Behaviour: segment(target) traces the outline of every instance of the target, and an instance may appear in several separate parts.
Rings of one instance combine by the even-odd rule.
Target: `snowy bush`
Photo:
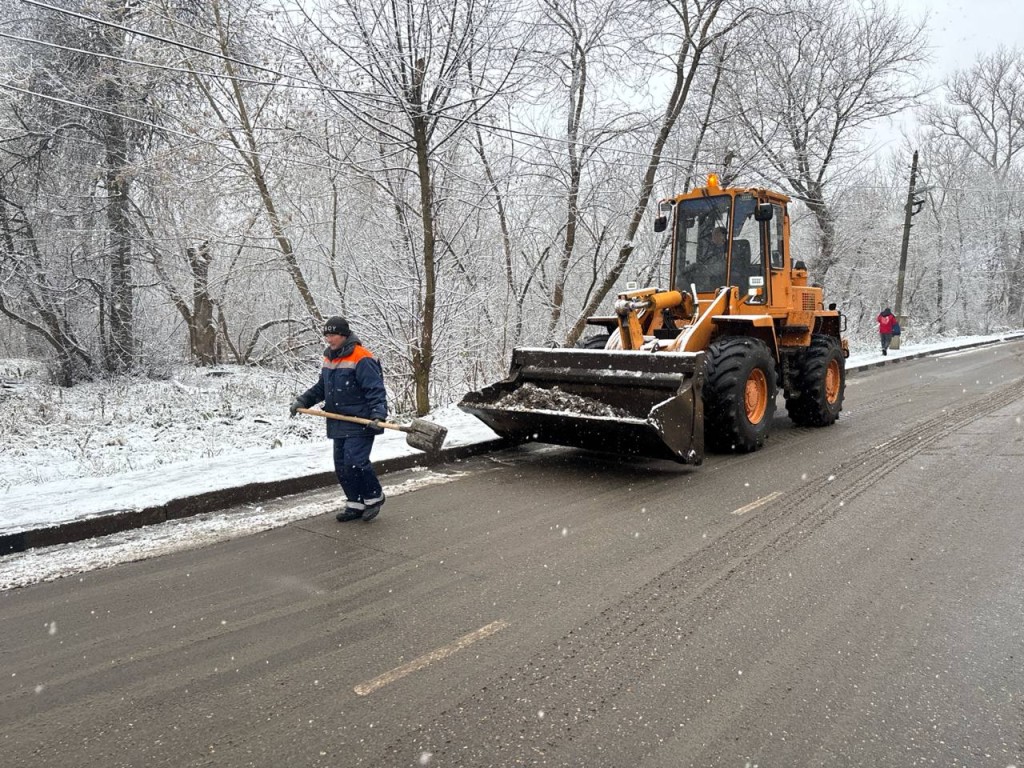
[[[293,397],[312,383],[294,376],[252,367],[226,366],[208,369],[176,366],[166,379],[124,377],[61,388],[47,382],[43,365],[24,360],[0,360],[0,430],[5,438],[0,446],[0,488],[72,478],[106,476],[139,469],[157,469],[164,464],[258,448],[268,449],[325,439],[321,421],[288,418],[288,405]]]

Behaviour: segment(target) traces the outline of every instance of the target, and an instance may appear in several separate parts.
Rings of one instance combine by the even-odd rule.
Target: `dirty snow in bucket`
[[[599,416],[619,418],[633,418],[633,415],[623,409],[617,408],[591,398],[567,392],[556,386],[549,388],[543,388],[527,382],[514,391],[506,395],[495,403],[496,407],[512,410],[551,411],[576,415]]]

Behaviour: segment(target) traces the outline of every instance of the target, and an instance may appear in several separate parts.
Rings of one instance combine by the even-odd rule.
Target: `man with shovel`
[[[339,522],[359,520],[368,521],[377,516],[385,500],[383,490],[370,461],[370,455],[375,436],[384,430],[376,423],[387,417],[387,401],[381,365],[351,331],[348,320],[338,315],[327,319],[324,328],[324,338],[328,346],[324,353],[320,378],[317,383],[293,401],[290,407],[291,416],[319,402],[324,402],[324,415],[343,414],[369,423],[359,423],[331,418],[326,419],[327,435],[334,443],[333,455],[336,474],[347,499],[345,507],[335,515]]]

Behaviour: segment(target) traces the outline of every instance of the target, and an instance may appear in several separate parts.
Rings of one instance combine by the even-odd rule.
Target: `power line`
[[[275,81],[261,80],[237,76],[225,75],[208,71],[199,71],[189,68],[177,67],[121,57],[109,54],[67,46],[48,41],[14,35],[0,31],[0,37],[20,42],[30,43],[74,53],[116,61],[133,65],[153,68],[161,70],[203,76],[212,78],[236,81],[256,85],[281,86],[285,87],[323,90],[323,86],[317,85],[285,85]]]
[[[44,8],[52,11],[116,29],[210,57],[268,73],[287,80],[292,80],[308,89],[385,103],[380,97],[372,94],[365,94],[358,91],[328,86],[321,82],[304,78],[219,52],[197,47],[181,41],[165,37],[95,17],[60,8],[35,0],[20,0],[24,3]],[[298,88],[297,85],[272,81],[263,81],[235,76],[204,72],[194,72],[198,74],[250,83],[270,85],[277,87]],[[126,59],[122,57],[74,48],[64,48],[67,50],[148,67],[174,69],[153,63]],[[61,48],[58,44],[27,38],[20,38],[0,33],[2,36]],[[193,73],[193,69],[177,70]]]
[[[118,118],[221,149],[228,149],[214,142],[139,118],[129,116],[97,107],[17,87],[8,83],[0,82],[0,87],[23,94]],[[491,135],[509,134],[549,142],[562,143],[568,141],[508,127],[500,127],[478,121],[466,120],[466,124],[481,128]],[[325,165],[290,157],[288,161],[311,167],[329,170],[338,170],[335,166]],[[276,160],[281,158],[258,151],[249,150],[238,147],[238,151],[270,160]],[[647,154],[617,148],[616,153],[647,159]],[[577,141],[577,146],[603,150],[604,146],[585,144]],[[534,150],[548,149],[535,144],[522,142]],[[689,162],[663,155],[663,159],[668,161]],[[638,164],[633,167],[640,168],[646,166]],[[452,120],[457,118],[442,116]]]
[[[294,83],[282,83],[178,68],[69,47],[45,41],[20,37],[0,32],[0,37],[43,45],[78,53],[116,60],[135,65],[260,85],[295,89],[300,88],[339,95],[370,102],[381,108],[389,105],[388,101],[377,95],[328,86],[322,82],[309,80],[219,52],[212,51],[172,39],[85,14],[58,7],[40,0],[20,0],[27,4],[164,43],[172,46],[268,73]],[[598,152],[605,151],[605,144],[593,144],[549,136],[510,127],[499,127],[482,121],[466,119],[436,112],[427,114],[439,120],[448,120],[474,126],[492,135],[505,135],[549,143],[569,145]],[[222,149],[220,145],[147,122],[69,101],[65,103],[147,125]],[[633,167],[640,168],[646,167],[651,154],[619,148],[612,151],[620,155],[640,158],[642,162]],[[686,167],[691,160],[662,154],[661,160]],[[320,169],[337,170],[333,167],[289,158],[295,162]],[[536,150],[549,149],[523,141],[527,146]],[[273,157],[238,148],[243,152],[273,159]],[[946,188],[950,191],[972,191],[967,189]],[[55,98],[37,94],[31,94],[42,98]]]
[[[283,77],[288,76],[274,70],[220,53],[212,52],[202,48],[122,25],[102,19],[55,6],[36,0],[21,0],[23,3],[53,11],[58,13],[116,29],[205,55],[221,59]]]
[[[333,172],[340,170],[338,166],[328,165],[300,159],[293,156],[283,157],[259,151],[248,150],[236,145],[226,146],[207,139],[153,123],[139,118],[135,118],[81,103],[20,88],[0,81],[0,87],[23,94],[114,117],[149,127],[159,131],[181,137],[196,143],[207,145],[221,152],[236,152],[257,157],[266,162],[278,161],[286,164],[291,163],[306,167]],[[551,195],[530,195],[544,199],[552,197]]]
[[[31,96],[106,115],[152,128],[161,132],[168,133],[198,143],[210,146],[220,151],[236,151],[244,155],[256,156],[269,161],[279,160],[324,170],[337,171],[337,167],[310,162],[290,156],[287,159],[261,152],[249,150],[239,146],[234,146],[229,147],[207,139],[153,123],[142,119],[129,116],[81,103],[20,88],[7,83],[0,82],[0,87],[26,95]]]
[[[388,105],[388,101],[376,95],[328,86],[321,82],[309,80],[218,52],[211,51],[113,22],[57,7],[39,0],[20,0],[24,3],[151,39],[214,58],[220,59],[265,72],[306,85],[323,93],[331,93],[369,101],[379,107]],[[441,112],[427,113],[433,118],[459,122],[479,128],[493,135],[504,134],[546,142],[567,145],[571,144],[579,148],[600,151],[604,149],[604,144],[595,144],[548,136],[509,127],[499,127],[477,120],[471,120],[447,115]],[[640,158],[643,162],[635,166],[643,169],[649,160],[649,153],[617,148],[616,153]],[[661,155],[662,160],[688,166],[689,159]],[[129,63],[136,63],[145,66],[159,66],[142,62],[134,62],[116,57],[110,57]],[[295,88],[295,85],[281,83],[274,86]],[[91,51],[80,51],[87,55],[101,55]],[[527,144],[534,149],[542,149],[535,145]]]
[[[157,41],[179,48],[274,75],[294,83],[282,83],[175,67],[125,58],[1,32],[0,37],[140,66],[257,85],[298,89],[305,89],[345,96],[374,103],[379,108],[389,103],[377,95],[328,86],[321,82],[309,80],[245,60],[117,23],[55,6],[40,0],[21,0],[26,4]],[[572,145],[602,153],[607,147],[603,144],[593,144],[549,136],[510,127],[501,127],[485,122],[456,117],[437,112],[430,115],[435,118],[459,122],[479,128],[492,135],[505,135],[549,143]],[[78,103],[20,89],[0,82],[4,87],[41,98],[49,99],[137,123],[209,145],[221,150],[227,149],[213,142],[138,119]],[[613,149],[616,154],[640,158],[643,162],[636,164],[636,168],[646,167],[651,154],[621,148]],[[684,166],[690,165],[690,158],[681,158],[662,154],[661,160]],[[335,167],[301,160],[291,157],[291,161],[310,167],[336,171]],[[279,159],[263,153],[236,147],[240,152],[270,159]],[[539,150],[549,148],[523,142],[532,149]]]

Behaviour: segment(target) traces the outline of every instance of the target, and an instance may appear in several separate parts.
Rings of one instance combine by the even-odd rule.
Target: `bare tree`
[[[36,236],[31,212],[7,195],[7,172],[0,172],[0,313],[44,338],[55,353],[55,363],[52,368],[56,383],[61,386],[70,386],[83,376],[87,377],[95,370],[95,363],[87,347],[80,342],[74,329],[73,318],[74,298],[81,295],[81,284],[60,271],[52,269],[40,246],[40,241]]]
[[[235,149],[248,180],[255,186],[269,226],[287,271],[314,325],[318,327],[323,323],[324,315],[306,278],[276,196],[263,154],[265,149],[260,140],[260,117],[266,114],[267,100],[271,97],[264,86],[263,96],[252,96],[236,63],[246,50],[236,51],[236,39],[257,31],[252,24],[231,25],[223,10],[224,0],[209,0],[210,19],[216,36],[216,50],[227,79],[211,79],[200,74],[192,64],[194,83],[223,127],[227,139]]]
[[[542,0],[541,44],[536,46],[536,70],[547,75],[556,118],[562,122],[562,129],[538,156],[538,162],[550,167],[548,174],[564,208],[551,243],[545,244],[544,251],[555,256],[548,282],[550,304],[546,341],[553,342],[564,310],[571,267],[587,247],[585,241],[604,240],[600,233],[584,232],[588,225],[588,205],[584,175],[600,151],[615,138],[638,126],[638,119],[627,123],[630,107],[613,103],[614,84],[621,84],[627,68],[624,53],[629,50],[629,10],[637,10],[634,2],[607,2]],[[591,175],[613,184],[614,177],[597,168]],[[547,256],[539,253],[537,263],[546,267]],[[601,185],[595,178],[590,183]]]
[[[990,53],[980,55],[972,67],[953,73],[945,82],[945,103],[936,104],[925,110],[925,121],[939,134],[959,143],[997,179],[1007,179],[1024,151],[1024,51],[1000,48]]]
[[[441,212],[448,193],[440,187],[439,165],[453,146],[462,141],[468,124],[481,113],[515,67],[518,56],[514,46],[507,44],[512,18],[498,0],[428,0],[382,5],[362,0],[345,0],[339,3],[323,3],[306,20],[318,31],[326,52],[315,57],[307,47],[302,50],[313,74],[319,79],[364,147],[350,162],[355,170],[374,180],[379,191],[388,197],[395,227],[390,235],[392,249],[404,259],[414,288],[412,314],[416,334],[410,341],[411,369],[417,414],[429,411],[439,290]]]
[[[1024,170],[1021,163],[1024,153],[1024,51],[1000,49],[979,55],[973,66],[952,74],[945,83],[944,100],[925,109],[923,120],[935,140],[959,149],[964,167],[978,169],[971,177],[979,186],[971,197],[986,202],[981,212],[984,229],[979,235],[979,242],[991,240],[989,275],[995,278],[996,293],[988,297],[989,301],[1006,307],[1007,319],[1014,324],[1024,323],[1024,200],[1019,189]]]
[[[566,335],[566,344],[574,344],[581,336],[588,317],[594,313],[620,278],[635,248],[635,242],[640,224],[649,206],[665,149],[694,87],[705,55],[714,45],[730,35],[753,15],[759,15],[761,11],[731,0],[667,0],[665,4],[665,18],[657,18],[664,23],[654,41],[660,43],[672,42],[671,56],[666,54],[668,95],[663,105],[660,118],[654,128],[653,138],[641,177],[636,187],[630,212],[625,220],[624,230],[617,241],[620,245],[611,266],[598,281],[587,302]]]
[[[100,357],[107,371],[122,372],[137,368],[135,243],[133,237],[133,184],[136,164],[145,154],[156,126],[146,102],[155,81],[135,67],[130,58],[137,47],[128,25],[145,17],[138,5],[110,0],[100,0],[89,7],[94,16],[30,1],[24,14],[10,20],[8,28],[20,33],[9,37],[21,48],[10,77],[0,84],[10,96],[9,109],[20,135],[4,147],[21,146],[9,154],[12,168],[28,168],[20,163],[28,142],[36,158],[35,170],[45,176],[13,177],[6,187],[9,210],[19,212],[9,221],[31,222],[36,239],[30,246],[38,261],[64,254],[63,269],[94,290],[98,307]],[[63,186],[68,194],[51,198],[52,212],[42,211],[36,195]],[[76,306],[65,321],[84,321],[82,308]],[[42,335],[52,344],[62,338],[52,332]],[[53,317],[63,313],[51,306],[44,311]],[[94,271],[93,264],[103,264],[103,274]]]
[[[121,116],[127,111],[133,111],[134,102],[144,98],[144,93],[132,92],[131,77],[120,62],[130,51],[128,33],[120,27],[132,17],[131,6],[120,0],[104,0],[104,15],[111,25],[102,27],[92,37],[97,52],[109,57],[99,61],[100,72],[94,90],[103,109],[98,118],[98,134],[103,145],[104,161],[103,187],[108,235],[107,254],[110,284],[109,318],[110,322],[110,340],[108,366],[114,372],[128,371],[135,366],[136,348],[134,316],[135,311],[132,227],[131,185],[133,173],[129,166],[134,146],[146,139]]]
[[[749,46],[732,57],[744,66],[733,66],[726,82],[730,110],[740,122],[749,144],[742,153],[748,166],[773,183],[781,183],[813,213],[821,236],[815,266],[816,272],[823,280],[836,261],[836,214],[830,202],[830,186],[840,172],[848,170],[864,157],[864,131],[879,119],[896,114],[911,105],[921,92],[917,69],[926,55],[923,25],[909,23],[896,11],[882,4],[859,5],[843,0],[780,0],[750,29]]]

